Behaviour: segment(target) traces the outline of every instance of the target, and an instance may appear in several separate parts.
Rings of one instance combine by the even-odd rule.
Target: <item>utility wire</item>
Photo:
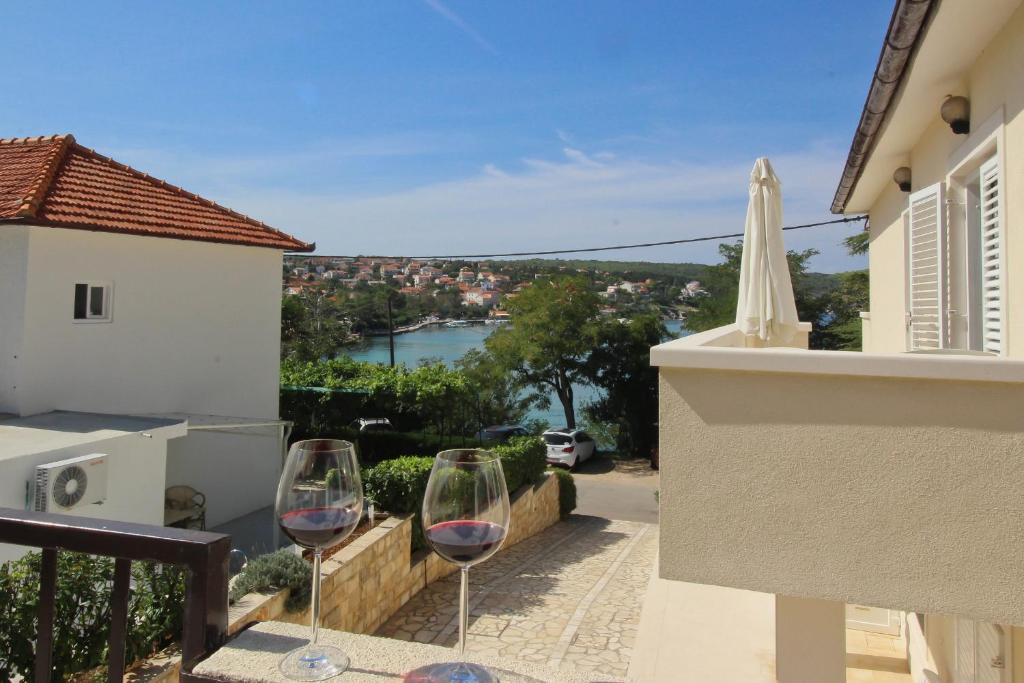
[[[644,243],[584,248],[539,251],[484,254],[428,255],[404,256],[396,256],[378,255],[371,258],[429,260],[484,259],[519,256],[537,256],[578,253],[620,250],[682,244],[738,238],[744,237],[744,233],[729,234]],[[781,230],[794,230],[867,220],[867,215],[847,217],[827,221],[782,227]],[[347,256],[315,254],[311,257],[330,258],[349,258]]]

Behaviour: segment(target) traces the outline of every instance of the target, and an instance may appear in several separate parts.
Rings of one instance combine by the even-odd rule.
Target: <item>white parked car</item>
[[[559,428],[546,431],[541,435],[547,445],[547,461],[552,464],[559,464],[572,468],[578,463],[589,458],[594,454],[596,445],[594,439],[580,429]]]

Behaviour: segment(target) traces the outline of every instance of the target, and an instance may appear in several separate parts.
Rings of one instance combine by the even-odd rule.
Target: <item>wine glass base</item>
[[[453,662],[433,664],[419,668],[406,675],[405,680],[420,683],[499,683],[499,678],[496,672],[480,665],[464,662]]]
[[[340,675],[348,668],[350,661],[348,656],[341,650],[333,646],[316,644],[304,646],[289,653],[280,662],[279,669],[286,678],[299,681],[322,681]]]

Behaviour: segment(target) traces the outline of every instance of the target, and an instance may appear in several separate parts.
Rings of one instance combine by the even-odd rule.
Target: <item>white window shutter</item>
[[[994,157],[980,167],[980,219],[981,241],[981,265],[980,270],[982,347],[984,351],[999,354],[1003,348],[1003,235],[1001,213],[1001,183],[998,160]]]
[[[945,195],[943,185],[938,183],[911,194],[909,200],[909,250],[908,277],[910,337],[910,350],[940,349],[946,347],[946,305],[947,287]]]
[[[977,663],[976,659],[977,649],[975,622],[964,618],[957,618],[955,622],[955,647],[956,683],[977,683]]]

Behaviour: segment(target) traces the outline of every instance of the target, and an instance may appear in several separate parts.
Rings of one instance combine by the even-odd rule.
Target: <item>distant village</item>
[[[457,292],[463,306],[485,311],[489,318],[500,319],[509,316],[501,304],[535,280],[557,274],[576,274],[586,276],[606,301],[601,313],[610,315],[620,311],[619,302],[634,304],[651,300],[652,290],[658,289],[658,282],[649,278],[639,281],[622,279],[608,272],[584,269],[568,269],[564,266],[552,266],[553,272],[530,272],[518,261],[503,261],[480,264],[445,261],[396,260],[378,257],[285,256],[283,287],[286,295],[301,295],[311,291],[387,287],[409,297],[439,296],[443,293]],[[707,294],[699,281],[692,280],[673,288],[671,302],[658,297],[660,306],[676,303],[685,306],[690,300]]]

